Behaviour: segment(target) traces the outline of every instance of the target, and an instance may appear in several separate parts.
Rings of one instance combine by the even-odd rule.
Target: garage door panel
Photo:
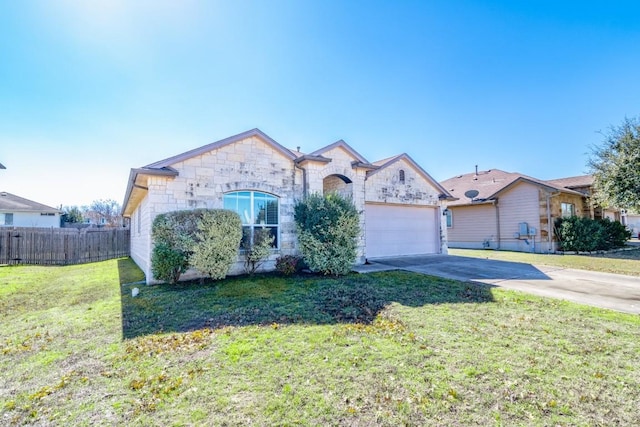
[[[433,253],[439,252],[439,225],[437,221],[437,208],[424,207],[370,204],[365,206],[366,230],[366,253],[369,258],[390,256],[411,255]]]

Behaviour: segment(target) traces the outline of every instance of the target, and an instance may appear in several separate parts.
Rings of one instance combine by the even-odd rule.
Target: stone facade
[[[307,156],[284,148],[257,129],[139,169],[133,169],[123,209],[124,215],[131,218],[132,259],[145,271],[148,282],[152,282],[150,257],[153,243],[150,236],[151,225],[156,215],[166,212],[199,208],[224,208],[224,194],[237,191],[254,191],[277,196],[279,203],[279,245],[263,268],[271,269],[275,260],[280,254],[298,254],[294,218],[294,206],[305,194],[335,192],[351,198],[360,213],[362,231],[366,226],[364,208],[365,202],[373,202],[415,205],[438,205],[443,190],[416,164],[406,155],[391,165],[375,165],[369,163],[342,140]],[[364,231],[359,239],[357,263],[364,262],[366,255]],[[230,274],[242,273],[242,260],[240,256]],[[400,169],[404,169],[405,181],[402,185],[394,180]],[[183,275],[185,279],[198,276],[195,270]]]
[[[420,169],[409,157],[405,155],[392,161],[385,167],[371,172],[367,178],[367,182],[365,198],[366,202],[372,202],[417,205],[427,205],[438,206],[440,193],[434,186],[429,184],[428,177],[424,176],[425,172]],[[401,171],[405,182],[400,181]]]

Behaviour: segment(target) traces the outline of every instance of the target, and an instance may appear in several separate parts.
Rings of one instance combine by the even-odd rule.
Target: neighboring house
[[[82,213],[85,220],[84,223],[91,227],[122,227],[122,219],[117,211],[112,214],[105,214],[105,213],[93,210],[88,210]]]
[[[145,273],[148,283],[153,281],[150,262],[152,249],[151,225],[156,215],[171,211],[198,208],[227,208],[239,213],[246,232],[261,226],[269,228],[275,237],[274,248],[268,268],[272,267],[276,257],[281,254],[298,254],[295,230],[294,205],[307,194],[336,192],[351,198],[361,214],[362,235],[359,240],[358,263],[364,263],[367,258],[402,255],[446,252],[446,239],[441,235],[443,228],[442,201],[453,197],[406,153],[372,164],[342,140],[309,154],[285,148],[257,128],[131,171],[123,205],[122,216],[130,218],[132,258]],[[240,257],[231,274],[242,272]],[[194,277],[196,272],[184,276]]]
[[[590,202],[588,205],[589,213],[587,216],[593,219],[602,219],[607,218],[613,221],[621,221],[621,213],[618,209],[603,208],[595,203],[590,199],[593,191],[593,183],[594,179],[592,175],[584,175],[580,176],[570,177],[545,181],[552,185],[577,191],[583,194]]]
[[[553,226],[557,217],[580,216],[591,216],[591,208],[585,193],[548,181],[543,181],[522,174],[493,169],[457,176],[441,182],[442,187],[459,200],[448,202],[446,211],[448,246],[454,248],[479,248],[498,249],[541,253],[555,250]]]
[[[52,227],[59,228],[61,221],[61,210],[48,206],[5,192],[0,192],[0,227]]]

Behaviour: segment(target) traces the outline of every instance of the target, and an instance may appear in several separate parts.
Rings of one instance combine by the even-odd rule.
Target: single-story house
[[[58,209],[6,192],[0,192],[0,227],[50,227],[59,228],[61,223],[61,216],[62,212]]]
[[[589,200],[590,180],[586,177],[575,177],[549,181],[540,180],[518,173],[513,173],[495,169],[484,171],[478,171],[454,177],[441,182],[442,187],[459,200],[447,202],[446,215],[448,246],[452,248],[482,248],[544,253],[556,250],[553,228],[556,219],[560,217],[581,216],[594,218],[603,217],[603,210],[592,206]]]
[[[439,253],[446,251],[446,238],[442,203],[453,197],[406,153],[374,163],[370,162],[342,140],[307,154],[286,148],[258,129],[253,129],[139,168],[131,169],[121,214],[130,219],[132,258],[144,272],[148,282],[152,282],[151,257],[152,248],[151,225],[156,215],[170,211],[200,208],[224,208],[237,211],[247,232],[256,227],[268,227],[275,238],[273,253],[265,268],[272,268],[275,260],[280,254],[298,254],[294,216],[294,204],[308,194],[334,192],[350,197],[361,214],[361,230],[357,263],[364,263],[367,258],[416,254]],[[242,273],[242,263],[240,257],[230,274]],[[197,277],[197,272],[187,272],[183,278]]]

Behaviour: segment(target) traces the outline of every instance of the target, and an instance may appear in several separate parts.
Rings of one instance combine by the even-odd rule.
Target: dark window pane
[[[240,247],[242,248],[246,248],[250,247],[251,241],[251,227],[247,226],[243,226],[242,229],[242,238],[240,243]]]
[[[279,247],[278,236],[278,227],[268,227],[269,230],[271,235],[274,239],[272,245],[273,248],[275,248]]]
[[[273,225],[277,224],[279,223],[278,218],[278,204],[277,200],[270,200],[267,202],[266,209],[266,224]]]

